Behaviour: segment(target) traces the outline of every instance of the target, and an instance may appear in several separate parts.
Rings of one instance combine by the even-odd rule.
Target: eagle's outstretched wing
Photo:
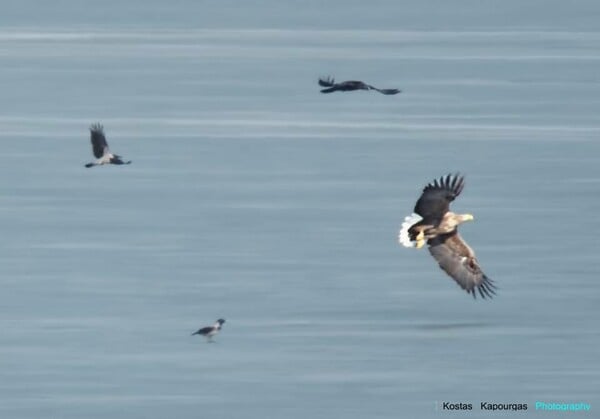
[[[444,216],[449,210],[449,205],[455,198],[459,196],[464,186],[464,177],[457,174],[444,176],[429,183],[423,190],[422,194],[415,205],[414,212],[420,215],[426,224],[438,225]]]
[[[473,251],[460,236],[456,230],[450,233],[436,236],[428,241],[429,249],[430,253],[439,264],[439,266],[465,290],[476,298],[476,289],[482,298],[492,298],[495,293],[496,286],[493,281],[484,274],[479,265]]]

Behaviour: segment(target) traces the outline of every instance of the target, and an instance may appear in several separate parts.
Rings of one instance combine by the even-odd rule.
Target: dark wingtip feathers
[[[480,284],[473,288],[466,291],[472,294],[475,300],[477,295],[476,290],[478,291],[483,300],[487,298],[492,299],[496,294],[497,288],[493,280],[489,278],[485,275],[483,275],[483,280]]]
[[[92,123],[89,128],[91,132],[103,132],[103,125],[102,125],[99,123]]]
[[[435,179],[434,181],[429,183],[423,190],[424,191],[431,189],[443,189],[453,194],[453,198],[457,197],[463,190],[465,181],[463,176],[458,172],[453,174],[449,174],[445,176],[441,176],[439,179]]]
[[[334,78],[330,76],[326,76],[328,77],[320,77],[318,83],[320,86],[325,87],[330,87],[334,85]]]
[[[394,95],[402,92],[398,89],[376,89],[376,90],[385,95]]]

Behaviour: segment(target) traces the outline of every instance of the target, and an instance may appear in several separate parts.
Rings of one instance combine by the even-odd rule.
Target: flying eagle
[[[131,161],[124,162],[119,155],[113,154],[111,153],[104,133],[103,126],[98,123],[90,125],[91,140],[93,153],[97,160],[86,164],[85,167],[89,168],[100,165],[111,164],[121,165],[124,164],[130,164]]]
[[[321,93],[329,93],[337,91],[371,90],[375,90],[383,94],[388,95],[394,95],[401,92],[399,89],[380,89],[373,86],[367,84],[361,81],[346,81],[338,83],[335,83],[334,78],[330,77],[324,79],[320,78],[318,82],[320,86],[327,88],[321,90]]]
[[[484,274],[479,265],[474,252],[460,236],[457,230],[458,225],[473,218],[472,214],[455,214],[449,210],[450,203],[459,196],[464,186],[464,177],[457,174],[439,178],[430,183],[424,188],[421,196],[415,206],[413,214],[405,218],[399,234],[399,242],[406,247],[422,248],[426,241],[430,252],[441,268],[461,286],[466,291],[476,297],[476,289],[483,299],[494,296],[496,288],[493,281]]]

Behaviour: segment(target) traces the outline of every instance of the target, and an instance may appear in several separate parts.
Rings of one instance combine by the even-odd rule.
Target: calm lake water
[[[600,211],[600,36],[598,3],[522,2],[341,2],[129,2],[124,6],[113,0],[100,4],[66,1],[57,5],[32,1],[9,3],[0,18],[0,138],[3,160],[0,166],[0,280],[0,418],[369,418],[560,417],[533,409],[536,401],[592,404],[592,412],[570,412],[569,417],[594,417],[600,407],[600,287],[598,263]],[[467,185],[453,208],[476,216],[460,230],[499,289],[494,301],[474,301],[437,267],[427,251],[401,248],[395,241],[402,218],[410,213],[424,184],[455,170],[467,175]],[[91,156],[88,128],[95,121],[103,122],[112,150],[134,161],[131,166],[84,169]],[[316,80],[328,75],[404,90],[397,97],[368,92],[320,95]],[[189,333],[220,318],[228,319],[213,345]],[[528,412],[485,412],[478,405],[484,403],[528,403]],[[474,412],[441,411],[442,402],[473,403]]]

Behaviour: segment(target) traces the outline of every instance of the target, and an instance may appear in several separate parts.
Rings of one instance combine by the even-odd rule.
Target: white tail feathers
[[[406,247],[415,247],[415,242],[411,241],[408,230],[415,224],[421,221],[423,219],[419,214],[413,213],[409,216],[405,217],[404,222],[402,223],[398,238],[399,239],[399,243]]]

